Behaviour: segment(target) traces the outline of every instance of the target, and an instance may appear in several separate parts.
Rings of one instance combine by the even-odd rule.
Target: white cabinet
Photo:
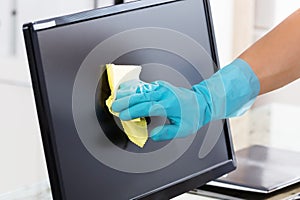
[[[4,84],[0,82],[0,89],[1,93],[0,104],[0,156],[1,160],[0,169],[0,194],[6,192],[14,190],[22,186],[34,184],[47,179],[47,175],[42,147],[41,143],[41,139],[33,97],[32,89],[28,86],[18,86],[8,83]]]

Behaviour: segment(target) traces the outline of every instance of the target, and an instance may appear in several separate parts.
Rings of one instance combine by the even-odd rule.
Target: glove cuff
[[[211,115],[207,117],[211,119],[206,119],[203,121],[208,121],[227,118],[241,115],[245,112],[251,107],[260,91],[260,85],[259,81],[257,77],[248,63],[241,59],[236,59],[230,64],[221,69],[208,79],[204,81],[197,85],[193,86],[193,90],[202,94],[205,98],[208,104]]]
[[[231,65],[236,67],[241,72],[239,72],[242,77],[240,77],[241,81],[242,79],[244,80],[246,85],[245,86],[241,85],[246,88],[243,89],[241,86],[241,90],[245,92],[241,92],[241,98],[243,105],[231,110],[229,109],[226,114],[226,117],[232,117],[239,116],[243,114],[250,109],[253,104],[255,101],[260,91],[260,82],[258,78],[248,63],[242,59],[238,58],[231,63]],[[230,98],[227,102],[227,105],[230,104]],[[236,106],[229,105],[228,108],[234,107]],[[236,103],[237,104],[234,100],[232,103]],[[239,98],[238,94],[237,97]]]

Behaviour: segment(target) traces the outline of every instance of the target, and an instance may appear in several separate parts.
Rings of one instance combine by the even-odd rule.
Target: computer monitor
[[[188,88],[213,74],[218,68],[218,61],[209,4],[208,0],[146,0],[132,2],[31,23],[25,24],[23,28],[35,99],[52,192],[54,199],[80,200],[85,199],[168,199],[202,185],[207,182],[231,171],[236,167],[227,120],[215,121],[203,127],[195,134],[188,137],[161,142],[156,142],[149,139],[142,149],[128,140],[121,127],[119,119],[110,114],[104,103],[109,94],[105,64],[109,63],[137,65],[142,65],[141,80],[148,82],[160,79],[167,81],[175,85]],[[149,131],[157,125],[165,122],[162,117],[151,117],[148,126]]]

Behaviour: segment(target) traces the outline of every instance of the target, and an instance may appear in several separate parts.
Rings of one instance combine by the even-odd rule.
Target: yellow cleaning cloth
[[[112,104],[116,97],[116,92],[120,84],[126,81],[133,80],[139,80],[139,75],[141,71],[141,66],[129,65],[121,65],[107,64],[106,66],[108,78],[109,85],[111,90],[111,94],[109,98],[106,100],[106,104],[109,109],[109,110],[113,115],[118,116],[118,113],[113,112],[111,108]],[[129,121],[121,121],[124,131],[128,137],[131,142],[142,148],[146,142],[148,138],[147,124],[145,118],[140,118]]]

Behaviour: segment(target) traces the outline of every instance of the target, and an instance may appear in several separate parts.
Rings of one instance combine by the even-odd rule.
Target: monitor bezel
[[[82,12],[70,15],[43,20],[37,22],[29,23],[23,25],[23,31],[29,66],[37,111],[46,161],[51,187],[53,199],[65,199],[63,183],[61,179],[61,173],[57,153],[55,141],[55,137],[53,133],[53,128],[51,120],[50,110],[43,72],[42,64],[37,35],[37,32],[42,30],[55,28],[61,26],[72,24],[103,17],[145,8],[185,0],[149,0],[145,1],[136,1]],[[228,120],[224,120],[224,130],[229,160],[214,166],[202,173],[202,174],[184,181],[182,181],[155,191],[148,191],[150,192],[137,197],[135,199],[169,199],[187,191],[200,186],[211,180],[212,178],[216,178],[229,172],[236,168],[236,161],[233,148],[231,134]],[[219,68],[219,63],[215,39],[209,0],[198,0],[203,1],[211,49],[212,58],[216,65],[214,70],[217,71]]]

